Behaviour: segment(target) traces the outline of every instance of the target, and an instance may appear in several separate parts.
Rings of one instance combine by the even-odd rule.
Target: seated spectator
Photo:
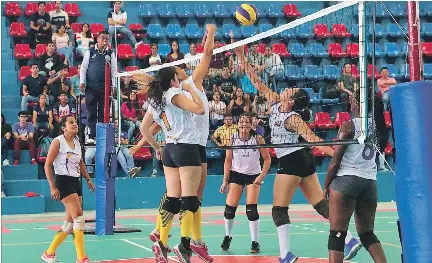
[[[90,28],[89,24],[85,23],[82,26],[81,33],[76,33],[76,42],[78,45],[76,49],[77,53],[78,54],[82,57],[84,57],[85,52],[94,45],[94,37],[90,30]]]
[[[66,59],[68,65],[73,66],[74,62],[74,47],[72,41],[69,37],[65,32],[65,27],[66,26],[62,25],[58,28],[57,32],[52,35],[52,40],[55,44],[58,53],[64,55]]]
[[[61,26],[65,26],[65,30],[68,35],[71,42],[74,42],[74,34],[69,22],[69,18],[67,13],[62,9],[62,1],[56,1],[55,4],[55,10],[54,10],[49,13],[52,32],[53,34],[57,32],[60,27]]]
[[[126,11],[122,10],[121,7],[121,2],[117,0],[114,4],[114,6],[113,10],[108,13],[108,17],[109,31],[108,29],[109,37],[109,41],[112,46],[112,40],[115,35],[115,33],[119,34],[123,34],[127,36],[131,42],[135,49],[141,44],[143,43],[142,41],[138,42],[137,41],[132,31],[125,27],[127,20],[127,15]]]
[[[23,87],[22,89],[23,95],[21,103],[21,111],[27,111],[27,102],[35,102],[39,100],[39,95],[48,93],[47,81],[45,77],[39,74],[39,69],[37,63],[33,63],[31,66],[31,75],[27,76],[23,81]]]
[[[81,63],[78,63],[77,67],[78,73],[78,74],[71,77],[69,81],[70,81],[71,87],[70,91],[70,95],[76,100],[78,96],[82,95],[83,97],[84,95],[85,94],[81,91],[80,86],[80,75]]]
[[[179,50],[179,46],[177,41],[172,41],[171,44],[171,52],[167,54],[166,62],[168,63],[183,59],[184,59],[184,54]],[[184,69],[187,66],[184,64],[180,64],[182,65],[179,65],[177,66]]]
[[[382,69],[381,67],[381,78],[377,80],[377,84],[379,91],[380,95],[381,94],[384,105],[384,111],[388,111],[388,105],[390,101],[390,97],[389,92],[390,86],[398,84],[395,78],[392,78],[388,76],[388,69],[387,67],[383,67]]]
[[[37,43],[47,43],[51,36],[51,27],[50,18],[49,14],[45,12],[45,2],[38,2],[38,11],[30,17],[30,27],[29,38],[31,49],[35,49]]]
[[[60,123],[63,118],[68,116],[70,115],[75,116],[76,112],[76,110],[74,104],[72,104],[68,103],[68,98],[67,100],[68,93],[64,91],[60,91],[59,101],[61,102],[55,104],[52,109],[54,118],[54,134],[56,135],[60,134],[61,129],[61,125]]]
[[[63,65],[62,69],[55,75],[48,79],[47,83],[49,86],[49,101],[54,102],[50,104],[53,105],[57,102],[57,98],[60,96],[61,92],[65,92],[67,94],[68,100],[70,104],[75,105],[76,101],[74,97],[71,94],[71,84],[70,80],[67,79],[67,74],[68,76],[69,69],[67,65]]]
[[[264,72],[268,75],[269,83],[268,83],[271,87],[272,89],[276,91],[276,78],[279,78],[284,76],[284,66],[282,61],[279,55],[272,52],[272,47],[268,44],[265,49],[264,60],[265,67]]]
[[[54,75],[65,63],[65,59],[61,57],[58,53],[55,52],[55,44],[52,42],[48,42],[46,51],[39,59],[39,67],[40,71],[39,73],[44,76],[47,77]]]
[[[247,59],[250,65],[254,68],[255,72],[262,80],[267,86],[268,84],[268,76],[266,72],[263,70],[267,67],[266,66],[264,55],[258,52],[259,44],[254,42],[251,46],[249,51],[247,55]]]
[[[189,75],[193,74],[192,73],[199,64],[200,63],[200,59],[197,59],[190,62],[191,63],[186,64],[186,73]],[[197,55],[197,47],[195,43],[191,43],[189,47],[190,51],[190,53],[188,53],[183,57],[185,58],[189,58],[193,56]]]
[[[214,78],[219,77],[222,75],[222,71],[224,66],[226,63],[226,52],[221,52],[223,53],[218,53],[212,56],[209,66],[209,74],[211,78]],[[220,47],[222,46],[220,42],[216,40],[215,41],[215,49]]]
[[[349,97],[353,95],[354,92],[358,89],[358,85],[357,84],[356,79],[352,74],[351,68],[351,64],[349,63],[345,63],[343,67],[343,71],[342,75],[338,78],[337,83],[338,88],[339,86],[340,98],[341,102],[344,103],[348,103],[349,101]],[[350,109],[346,108],[346,112]]]
[[[223,125],[224,116],[226,112],[226,104],[222,101],[220,99],[220,93],[216,90],[213,94],[213,100],[209,102],[210,125],[210,129],[213,130],[217,128],[222,125]]]
[[[129,95],[129,100],[122,103],[121,112],[126,121],[128,127],[127,140],[131,140],[134,132],[136,128],[139,128],[140,124],[141,124],[139,120],[143,117],[142,113],[141,108],[136,98],[136,92],[131,92]]]
[[[160,65],[164,63],[166,59],[161,55],[158,54],[158,45],[155,43],[154,42],[151,46],[151,54],[145,56],[144,59],[144,68],[146,68],[157,65]]]
[[[224,65],[221,76],[217,78],[216,79],[215,83],[220,93],[221,100],[228,104],[231,100],[232,100],[234,91],[236,87],[236,81],[231,75],[228,67]]]
[[[33,125],[29,122],[27,122],[27,112],[21,110],[18,114],[18,120],[20,121],[12,125],[12,131],[15,139],[14,146],[14,160],[13,165],[19,165],[20,155],[20,151],[23,146],[25,146],[29,148],[31,159],[31,164],[36,164],[36,152],[34,138],[34,129]]]
[[[233,117],[230,113],[226,113],[224,117],[224,125],[218,128],[211,137],[211,141],[215,143],[218,146],[227,146],[229,143],[229,141],[232,137],[238,130],[238,126],[234,124],[233,123]]]
[[[9,161],[7,155],[10,142],[12,142],[12,129],[10,125],[6,123],[6,121],[3,114],[1,114],[1,136],[2,140],[1,149],[1,159],[4,166],[5,166],[9,165]]]
[[[6,197],[4,185],[4,180],[2,170],[1,171],[1,198],[2,198]]]
[[[156,151],[151,146],[152,154],[153,166],[152,177],[160,176],[164,176],[164,174],[162,160],[158,160],[157,157]],[[155,139],[160,145],[164,145],[166,144],[165,139],[165,135],[163,131],[161,130],[155,135]]]
[[[239,88],[236,89],[235,94],[228,106],[227,112],[231,114],[234,120],[234,123],[237,123],[238,119],[239,119],[240,115],[246,112],[250,112],[250,103],[249,98],[248,96],[244,94],[243,89],[239,87]]]
[[[134,80],[129,76],[126,76],[121,78],[120,88],[121,92],[121,99],[124,100],[128,100],[131,92],[134,91],[138,90],[138,85],[136,81]]]
[[[263,123],[267,125],[268,125],[268,121],[270,116],[271,110],[271,106],[270,104],[265,97],[264,94],[258,94],[260,95],[256,96],[252,104],[252,112],[257,115],[259,119],[263,120]]]
[[[39,104],[36,105],[33,110],[33,116],[32,121],[33,125],[36,129],[36,133],[39,129],[41,129],[53,130],[53,117],[52,108],[48,105],[46,105],[47,97],[45,94],[43,94],[39,96]]]
[[[251,127],[256,133],[257,134],[263,137],[265,136],[265,131],[264,127],[260,126],[260,125],[262,122],[263,121],[259,119],[256,114],[252,114],[252,123]]]

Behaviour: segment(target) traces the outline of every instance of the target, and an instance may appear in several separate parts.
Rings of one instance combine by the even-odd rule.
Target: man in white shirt
[[[123,34],[127,36],[132,43],[135,49],[139,46],[138,45],[142,44],[142,41],[138,42],[137,41],[132,31],[125,27],[127,19],[127,15],[126,11],[122,10],[121,7],[121,2],[117,0],[114,4],[114,9],[108,13],[108,17],[109,31],[108,29],[109,37],[109,41],[112,46],[112,38],[114,37],[115,33],[119,34]]]

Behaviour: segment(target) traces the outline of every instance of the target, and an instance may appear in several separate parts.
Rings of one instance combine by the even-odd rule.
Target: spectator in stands
[[[394,85],[398,84],[397,83],[396,79],[388,76],[389,72],[387,67],[382,67],[381,70],[381,78],[377,80],[377,87],[378,85],[379,93],[381,94],[384,105],[384,111],[387,111],[390,100],[389,90],[390,86]]]
[[[186,64],[186,71],[188,75],[191,75],[193,71],[197,67],[200,62],[200,59],[197,59],[190,62],[191,63]],[[193,56],[197,55],[197,46],[195,43],[191,43],[189,47],[190,52],[188,53],[183,57],[188,58],[189,58]]]
[[[168,53],[166,60],[166,62],[173,62],[179,60],[184,59],[184,54],[179,50],[179,46],[177,41],[172,41],[171,44],[171,49],[170,53]],[[179,65],[177,66],[184,69],[186,67],[185,64],[180,64],[182,65]]]
[[[76,33],[76,42],[78,45],[76,49],[77,54],[78,54],[82,57],[84,57],[86,51],[93,46],[94,46],[94,37],[90,30],[90,28],[89,24],[85,23],[82,26],[81,33]]]
[[[251,127],[256,133],[257,134],[263,137],[265,136],[265,131],[264,127],[260,126],[261,123],[262,125],[262,120],[258,118],[256,114],[251,114],[252,118],[252,123]]]
[[[279,78],[284,76],[284,66],[281,59],[279,55],[272,52],[272,47],[268,44],[265,49],[264,60],[265,67],[264,71],[268,76],[269,82],[268,84],[272,86],[271,88],[276,91],[276,78]]]
[[[1,136],[2,140],[1,149],[1,159],[4,166],[10,165],[9,164],[9,160],[6,158],[8,157],[7,154],[10,142],[12,142],[12,129],[10,125],[6,123],[6,121],[3,114],[1,114]]]
[[[57,101],[57,99],[60,95],[62,91],[66,93],[68,98],[69,103],[70,103],[75,106],[76,101],[74,97],[72,96],[70,92],[71,88],[71,82],[67,79],[68,71],[69,73],[69,68],[67,65],[63,65],[59,72],[55,75],[48,79],[47,83],[49,86],[49,101],[52,101],[51,105],[54,105]]]
[[[29,148],[31,159],[31,163],[35,165],[36,163],[36,154],[34,138],[34,127],[31,123],[26,121],[28,117],[26,111],[20,111],[18,114],[18,120],[20,121],[12,125],[12,131],[15,139],[14,146],[14,160],[13,165],[19,165],[20,155],[20,151],[23,146],[25,146]]]
[[[65,59],[55,52],[55,44],[52,42],[48,42],[46,52],[39,57],[39,62],[40,74],[46,77],[47,77],[54,75],[65,63]]]
[[[271,106],[269,102],[268,102],[263,94],[258,94],[260,95],[256,96],[252,104],[252,112],[257,115],[259,119],[263,121],[264,124],[268,124],[269,117],[271,112]]]
[[[110,87],[115,87],[117,70],[117,62],[115,54],[112,50],[108,48],[108,33],[104,31],[99,33],[96,45],[88,50],[86,52],[83,59],[80,72],[80,88],[83,93],[85,90],[86,106],[88,113],[88,123],[90,130],[90,136],[86,143],[93,143],[96,136],[96,122],[103,122],[104,110],[105,73],[105,63],[107,58],[109,59],[111,70],[111,80],[109,84]]]
[[[1,198],[2,198],[6,197],[4,185],[4,179],[3,174],[1,169]]]
[[[122,103],[121,112],[123,116],[126,121],[128,127],[127,139],[130,141],[136,128],[139,128],[140,124],[141,124],[139,120],[142,118],[143,114],[142,115],[142,110],[137,100],[137,97],[136,92],[131,92],[129,95],[129,100]]]
[[[225,146],[229,144],[229,141],[232,137],[238,130],[238,126],[235,124],[233,124],[233,117],[230,113],[226,113],[224,117],[224,125],[218,128],[211,137],[211,141],[215,143],[216,145],[221,146]]]
[[[71,28],[68,15],[62,8],[62,1],[56,1],[55,4],[55,10],[54,10],[49,13],[52,32],[53,34],[57,32],[60,27],[61,26],[65,26],[65,30],[68,35],[71,42],[74,42],[74,34]]]
[[[221,102],[220,93],[216,90],[213,94],[213,98],[214,99],[209,102],[210,125],[210,129],[212,130],[216,129],[220,126],[223,125],[224,116],[226,112],[226,105],[222,100]]]
[[[156,151],[155,149],[151,147],[152,153],[153,166],[152,177],[161,176],[165,175],[164,174],[162,160],[158,160],[157,157]],[[166,144],[165,139],[165,135],[162,129],[155,135],[155,140],[162,146]]]
[[[38,2],[38,11],[30,17],[30,30],[29,35],[31,49],[35,49],[36,43],[45,43],[50,40],[51,32],[51,27],[50,18],[49,14],[45,12],[45,2]]]
[[[340,98],[341,102],[346,103],[348,103],[349,99],[349,98],[358,88],[357,81],[356,83],[356,78],[352,75],[352,71],[351,64],[349,63],[345,63],[343,67],[343,71],[342,75],[338,78],[337,83],[338,88],[339,86],[340,92]]]
[[[70,81],[71,88],[70,91],[70,95],[76,100],[79,95],[85,95],[81,92],[80,87],[80,75],[81,63],[78,63],[77,67],[78,73],[78,74],[71,77],[69,81]]]
[[[155,43],[154,42],[151,46],[151,54],[145,56],[144,59],[144,68],[146,68],[157,65],[160,65],[165,62],[166,59],[161,55],[158,54],[158,45]]]
[[[237,122],[241,114],[245,113],[250,111],[250,105],[249,96],[245,95],[242,88],[238,87],[235,92],[233,98],[229,104],[228,107],[227,112],[231,113],[232,116],[235,124]]]
[[[214,78],[219,77],[222,75],[223,68],[227,61],[226,62],[227,57],[226,56],[226,52],[220,52],[222,53],[218,53],[212,56],[209,66],[209,74],[210,78]],[[215,49],[221,47],[222,45],[219,41],[215,40]]]
[[[74,49],[73,42],[72,44],[73,39],[71,40],[68,35],[65,31],[66,29],[64,25],[62,25],[58,27],[57,32],[52,35],[52,40],[55,45],[57,52],[64,55],[66,59],[68,65],[73,66]]]
[[[61,128],[61,120],[66,117],[70,115],[75,116],[76,110],[74,104],[72,104],[68,103],[68,93],[65,91],[60,91],[59,102],[54,105],[52,111],[53,111],[54,121],[54,134],[56,135],[60,134]]]
[[[250,47],[250,49],[247,55],[247,59],[249,63],[254,69],[257,75],[261,77],[261,78],[267,86],[268,84],[268,76],[266,72],[264,70],[267,66],[266,67],[265,59],[264,55],[258,52],[259,47],[259,43],[253,43]]]
[[[39,104],[36,105],[33,110],[33,115],[32,122],[37,132],[40,129],[46,129],[53,130],[53,117],[52,108],[46,103],[47,101],[47,95],[43,94],[42,93],[39,97]]]
[[[48,93],[47,81],[45,77],[39,74],[39,68],[36,62],[31,65],[31,75],[27,76],[23,81],[23,87],[22,89],[23,95],[21,103],[21,111],[27,111],[27,103],[31,101],[34,102],[38,101],[39,95]]]
[[[121,99],[124,100],[129,100],[129,96],[132,91],[137,91],[138,89],[138,85],[136,81],[134,80],[129,76],[126,76],[121,78],[120,88],[121,90]]]
[[[236,88],[236,81],[231,75],[228,66],[224,66],[222,72],[221,76],[217,78],[216,79],[215,83],[218,88],[220,92],[221,100],[228,104],[232,99],[233,97],[234,91]]]
[[[108,29],[109,37],[109,42],[112,43],[111,40],[112,42],[113,37],[117,37],[115,33],[119,34],[123,34],[127,36],[131,42],[135,49],[141,44],[143,43],[142,41],[138,42],[137,41],[132,31],[125,27],[127,20],[127,12],[121,9],[121,2],[117,0],[114,4],[114,6],[113,10],[108,13],[108,17],[109,31]]]

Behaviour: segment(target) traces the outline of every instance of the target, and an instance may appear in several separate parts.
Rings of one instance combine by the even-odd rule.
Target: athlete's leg
[[[250,231],[252,244],[251,247],[251,253],[260,253],[259,236],[259,215],[257,206],[258,202],[258,199],[260,191],[260,185],[250,184],[246,186],[246,214],[248,218],[249,222]]]

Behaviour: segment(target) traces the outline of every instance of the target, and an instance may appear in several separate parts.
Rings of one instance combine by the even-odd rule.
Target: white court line
[[[138,247],[153,253],[152,249],[149,248],[136,243],[126,239],[120,239],[123,241],[130,244]],[[180,262],[180,261],[173,257],[168,257],[168,259],[170,259],[176,262]]]

